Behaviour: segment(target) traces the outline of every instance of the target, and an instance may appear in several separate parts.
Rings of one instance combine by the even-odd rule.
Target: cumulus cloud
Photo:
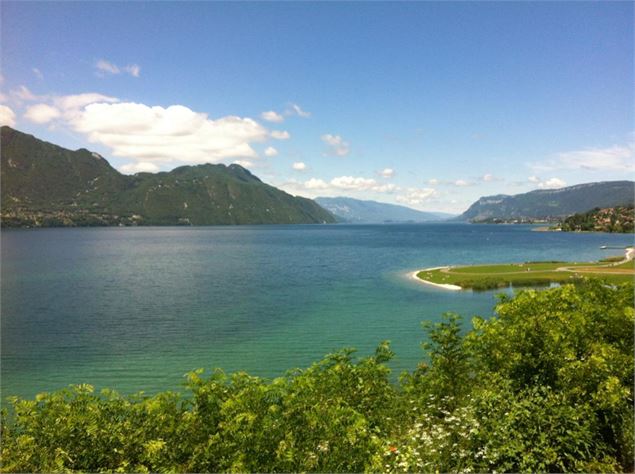
[[[270,157],[277,156],[278,154],[278,150],[275,148],[270,146],[266,148],[264,152],[265,156]]]
[[[4,126],[5,125],[12,127],[15,127],[16,122],[15,118],[15,114],[13,110],[9,107],[4,105],[0,105],[0,125]]]
[[[271,137],[275,139],[282,140],[286,140],[290,138],[290,135],[288,131],[281,131],[275,130],[270,133]]]
[[[271,133],[254,119],[234,116],[211,118],[205,113],[197,112],[181,105],[173,105],[168,107],[154,106],[131,102],[122,102],[116,98],[97,93],[87,93],[63,96],[34,96],[26,87],[14,92],[24,97],[33,96],[39,102],[27,107],[24,117],[33,123],[59,125],[81,134],[90,142],[109,148],[113,156],[131,159],[135,162],[127,164],[124,172],[135,172],[149,169],[147,164],[151,163],[158,168],[162,164],[178,165],[184,163],[226,162],[231,159],[255,159],[259,157],[252,145],[272,138],[287,139],[291,136],[285,131],[275,131]],[[271,146],[264,149],[264,156],[277,156],[278,150]],[[135,167],[143,162],[142,168]]]
[[[103,59],[99,59],[95,64],[96,72],[98,76],[103,77],[106,75],[118,75],[124,73],[126,73],[134,77],[139,77],[141,69],[139,65],[135,64],[131,64],[121,67],[113,63]]]
[[[270,111],[266,111],[261,113],[261,118],[264,120],[269,122],[280,123],[284,121],[284,117],[280,114],[272,110]]]
[[[208,118],[207,114],[195,112],[188,108],[180,105],[174,105],[166,108],[158,106],[150,107],[144,104],[128,103],[95,103],[87,105],[72,121],[72,127],[77,131],[87,136],[90,142],[104,145],[110,148],[114,156],[134,158],[140,161],[171,162],[176,161],[192,163],[217,162],[230,158],[253,158],[258,156],[249,143],[266,140],[267,130],[252,119],[229,116],[214,120]]]
[[[350,150],[350,146],[341,136],[337,135],[327,134],[321,135],[321,139],[328,147],[328,154],[338,156],[345,156],[349,154]]]
[[[374,179],[370,178],[357,177],[345,176],[337,177],[331,180],[331,185],[337,188],[342,189],[356,189],[354,190],[370,189],[377,185],[377,183]]]
[[[125,174],[132,174],[140,172],[150,172],[150,173],[159,171],[159,167],[153,163],[149,162],[136,162],[134,163],[130,163],[120,166],[118,170]]]
[[[43,103],[27,107],[24,117],[31,122],[38,124],[44,124],[49,122],[61,116],[61,112],[58,108]]]
[[[462,179],[459,179],[451,183],[455,186],[460,187],[464,187],[472,185],[473,183],[470,182]]]
[[[342,191],[370,191],[382,193],[387,193],[395,191],[400,188],[392,184],[385,184],[381,185],[374,179],[370,178],[347,176],[340,176],[332,179],[328,182],[322,179],[312,178],[303,183],[303,188],[310,190],[321,189],[319,190]]]
[[[311,113],[303,110],[300,106],[294,103],[291,103],[285,112],[285,114],[289,116],[294,115],[304,118],[309,118],[311,115]]]
[[[68,124],[78,116],[81,112],[83,106],[96,102],[105,102],[110,103],[117,102],[118,99],[101,94],[95,93],[84,93],[84,94],[61,96],[39,96],[37,99],[46,101],[27,107],[24,117],[33,123],[42,124],[51,122],[58,119],[62,119]]]
[[[407,193],[397,196],[396,199],[397,201],[408,205],[417,206],[422,204],[438,196],[438,192],[433,188],[408,188]]]
[[[292,168],[297,171],[302,171],[306,170],[307,167],[305,163],[303,162],[295,162],[292,164]]]
[[[502,181],[503,179],[488,173],[480,177],[481,181],[486,182]]]
[[[542,181],[535,182],[538,188],[543,189],[556,189],[561,188],[566,186],[566,182],[559,178],[553,177],[546,180]]]
[[[52,102],[58,107],[67,112],[73,112],[87,105],[98,102],[101,103],[114,103],[120,101],[116,98],[97,93],[83,93],[74,95],[58,96],[53,97]]]
[[[394,175],[394,170],[391,168],[385,168],[379,173],[382,177],[387,178],[392,178]]]
[[[536,176],[530,176],[529,178],[528,176],[528,181],[532,183],[536,183],[540,182],[540,179]]]
[[[398,190],[400,188],[399,187],[391,183],[392,184],[386,184],[373,186],[372,190],[376,192],[385,193],[391,193]]]
[[[232,163],[242,166],[244,168],[252,168],[255,166],[253,162],[248,160],[236,160]]]
[[[630,143],[625,145],[614,145],[610,147],[602,148],[589,148],[581,150],[577,150],[558,153],[551,159],[543,162],[532,163],[528,164],[530,168],[537,171],[550,171],[560,169],[597,171],[635,171],[635,143]]]
[[[441,182],[438,179],[434,178],[430,179],[429,178],[428,183],[429,185],[434,186],[438,185]]]
[[[315,178],[312,178],[304,182],[304,188],[308,189],[309,190],[324,189],[328,189],[329,188],[329,184],[323,180]]]

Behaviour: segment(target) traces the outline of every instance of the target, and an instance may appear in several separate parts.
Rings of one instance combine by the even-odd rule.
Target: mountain
[[[538,190],[516,195],[498,195],[483,197],[470,206],[458,219],[467,220],[474,222],[500,220],[520,220],[541,219],[554,220],[563,218],[575,213],[584,212],[597,207],[604,208],[619,206],[632,206],[635,199],[635,181],[609,181],[583,184],[558,189]]]
[[[131,176],[121,174],[98,154],[84,149],[72,151],[44,141],[5,126],[1,130],[1,178],[2,226],[142,225],[276,224],[336,222],[334,216],[310,199],[295,197],[265,183],[239,165],[214,165],[182,166],[169,172],[136,174]]]
[[[407,207],[373,201],[359,200],[346,197],[319,197],[314,200],[333,214],[342,222],[359,223],[413,222],[439,221],[453,217],[455,216],[443,213],[418,211]]]

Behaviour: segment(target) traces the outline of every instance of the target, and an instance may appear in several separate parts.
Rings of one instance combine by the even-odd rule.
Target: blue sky
[[[2,72],[0,118],[5,123],[71,149],[83,147],[99,152],[123,172],[168,170],[184,164],[240,162],[262,179],[289,192],[310,197],[343,195],[403,204],[420,209],[460,212],[480,196],[501,193],[509,194],[592,181],[634,178],[634,99],[633,2],[494,3],[373,2],[151,3],[32,3],[4,1],[1,5]]]

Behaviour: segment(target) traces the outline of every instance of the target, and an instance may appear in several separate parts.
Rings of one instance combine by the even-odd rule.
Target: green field
[[[508,264],[449,267],[431,270],[424,270],[417,273],[418,278],[430,283],[452,285],[465,289],[484,290],[514,286],[546,286],[552,283],[567,283],[579,281],[585,278],[601,278],[612,283],[618,283],[632,281],[635,274],[635,267],[634,260],[628,260],[617,263],[615,258],[611,258],[609,262],[605,260],[600,262],[532,262]]]

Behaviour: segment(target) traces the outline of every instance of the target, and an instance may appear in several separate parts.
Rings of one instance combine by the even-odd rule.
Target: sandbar
[[[430,271],[442,269],[447,269],[450,267],[445,266],[443,267],[438,267],[428,268],[416,271],[411,274],[411,277],[421,283],[440,288],[447,290],[451,290],[455,291],[464,289],[459,286],[450,284],[444,284],[436,283],[417,277],[418,273],[425,271]]]

